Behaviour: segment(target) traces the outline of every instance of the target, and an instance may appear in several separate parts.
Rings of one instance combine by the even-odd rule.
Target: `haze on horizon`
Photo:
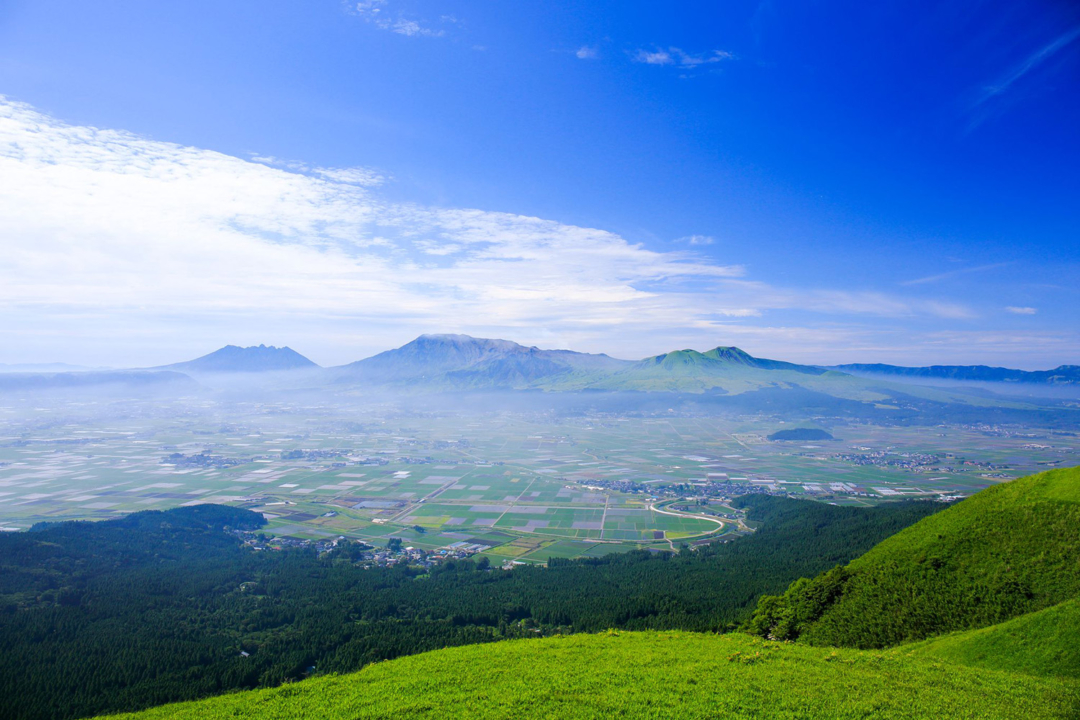
[[[932,23],[894,22],[915,11],[899,2],[811,9],[764,1],[660,7],[642,3],[497,7],[483,2],[285,2],[114,7],[43,0],[0,7],[0,307],[0,364],[62,362],[88,366],[145,367],[188,360],[227,344],[289,346],[324,366],[345,364],[403,344],[423,333],[457,333],[636,359],[677,349],[736,345],[757,356],[807,363],[979,364],[1044,370],[1080,359],[1080,204],[1080,133],[1080,8],[1062,3],[961,2],[936,7]]]

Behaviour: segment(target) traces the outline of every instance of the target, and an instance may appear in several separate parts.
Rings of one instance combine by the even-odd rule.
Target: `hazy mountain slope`
[[[662,392],[718,392],[737,394],[768,388],[791,388],[796,386],[842,398],[869,402],[887,399],[888,395],[876,387],[879,383],[820,368],[752,357],[738,348],[720,347],[703,353],[692,350],[675,351],[648,358],[618,370],[600,375],[582,375],[557,378],[542,387],[554,390],[588,390]]]
[[[526,347],[510,341],[476,338],[464,335],[435,334],[421,336],[404,346],[332,370],[339,382],[386,384],[421,383],[435,387],[502,387],[513,388],[529,386],[541,379],[578,372],[606,372],[631,364],[603,355],[593,355],[563,350],[544,350],[534,347]]]
[[[1030,613],[994,626],[936,637],[916,644],[901,646],[904,651],[914,656],[936,657],[948,661],[970,666],[1048,676],[1080,678],[1080,599],[1073,599],[1034,613]]]
[[[940,379],[964,381],[1026,383],[1069,384],[1080,383],[1080,365],[1063,365],[1051,370],[1041,371],[1028,371],[979,365],[971,366],[947,366],[907,367],[882,364],[856,364],[835,365],[836,369],[846,372],[861,374],[895,376],[917,379]]]
[[[254,373],[319,368],[315,363],[288,347],[261,346],[243,347],[229,345],[207,355],[188,361],[156,368],[198,373]]]
[[[763,369],[774,370],[792,370],[803,374],[816,375],[825,374],[827,370],[814,366],[800,365],[788,362],[754,357],[737,347],[728,347],[720,346],[701,354],[706,358],[713,360]]]
[[[237,693],[195,702],[166,706],[119,717],[146,720],[165,718],[207,720],[240,717],[262,720],[414,717],[433,718],[870,718],[1070,718],[1080,699],[1075,682],[976,669],[893,653],[839,651],[762,641],[743,635],[720,636],[679,632],[641,633],[611,633],[504,642],[447,649],[373,665],[355,674],[312,679],[275,689]]]
[[[748,626],[756,633],[786,639],[798,639],[814,644],[870,648],[890,646],[947,632],[988,626],[1080,596],[1080,467],[1046,472],[983,490],[945,511],[925,519],[891,537],[845,567],[836,568],[811,580],[799,580],[783,596],[763,598]]]
[[[604,391],[609,392],[706,394],[735,397],[765,391],[791,398],[808,392],[821,399],[858,402],[865,412],[912,410],[915,404],[923,411],[928,403],[940,408],[964,406],[1005,407],[1019,411],[1031,411],[1029,406],[1014,400],[981,397],[943,388],[894,383],[883,377],[858,377],[834,370],[754,357],[739,348],[721,346],[705,352],[679,350],[636,361],[617,360],[608,356],[522,346],[514,342],[457,335],[423,335],[401,347],[326,372],[332,384],[403,390],[418,393],[485,389],[560,392]]]

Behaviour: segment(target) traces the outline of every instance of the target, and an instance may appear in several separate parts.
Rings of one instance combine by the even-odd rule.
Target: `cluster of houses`
[[[400,539],[392,538],[387,547],[379,548],[341,536],[336,538],[318,539],[267,536],[262,533],[238,530],[234,533],[241,537],[246,545],[254,551],[281,551],[289,549],[311,549],[321,555],[346,557],[357,565],[369,567],[390,567],[402,564],[430,568],[447,560],[468,558],[487,549],[487,545],[462,541],[431,551],[401,544]]]

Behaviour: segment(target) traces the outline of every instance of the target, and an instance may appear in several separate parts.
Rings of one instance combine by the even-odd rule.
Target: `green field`
[[[239,405],[174,401],[120,412],[91,403],[59,402],[38,407],[0,407],[0,529],[24,529],[41,520],[99,519],[144,509],[163,509],[206,502],[240,505],[265,512],[274,534],[313,539],[346,536],[380,544],[395,536],[427,551],[481,538],[491,549],[522,537],[551,541],[537,553],[510,546],[494,555],[531,561],[579,550],[584,556],[637,547],[673,548],[675,544],[738,530],[737,521],[707,519],[708,507],[690,507],[693,518],[655,512],[652,505],[711,492],[717,513],[731,513],[710,488],[722,484],[728,494],[753,491],[811,497],[838,504],[865,505],[902,497],[964,496],[1005,479],[1071,460],[1080,449],[1080,439],[1071,434],[979,426],[882,427],[860,424],[830,426],[837,440],[810,443],[770,442],[765,437],[786,424],[769,418],[737,420],[709,417],[545,417],[507,413],[459,417],[436,413],[405,416],[385,408],[277,403]],[[215,460],[201,464],[175,460],[201,454]]]
[[[414,717],[447,718],[589,718],[612,717],[655,718],[1063,718],[1074,717],[1080,698],[1076,682],[973,668],[895,651],[877,652],[823,649],[763,641],[743,635],[721,636],[676,632],[583,635],[452,648],[377,664],[350,675],[316,678],[274,689],[232,694],[202,701],[166,706],[119,717],[146,720],[173,718],[204,720],[239,717],[261,720]]]

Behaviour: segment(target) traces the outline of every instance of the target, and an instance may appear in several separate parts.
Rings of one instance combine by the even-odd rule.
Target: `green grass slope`
[[[140,720],[175,718],[206,720],[239,717],[261,720],[384,718],[593,718],[597,717],[678,718],[1065,718],[1074,716],[1080,701],[1076,682],[969,668],[891,652],[836,651],[763,641],[743,635],[721,636],[673,632],[652,632],[570,636],[453,648],[377,664],[351,675],[322,677],[274,689],[233,694],[196,702],[169,705],[122,717]]]
[[[754,633],[781,639],[800,639],[812,644],[867,648],[886,647],[955,631],[989,626],[1080,596],[1080,467],[1050,471],[989,488],[892,536],[844,568],[836,568],[812,580],[799,580],[781,597],[763,597],[748,627]]]
[[[962,665],[1048,676],[1080,678],[1080,600],[1074,599],[991,627],[945,635],[897,649],[918,657],[934,657]]]

